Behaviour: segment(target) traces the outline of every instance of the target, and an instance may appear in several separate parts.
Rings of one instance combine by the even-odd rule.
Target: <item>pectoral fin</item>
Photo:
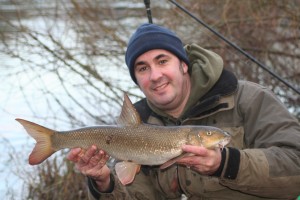
[[[140,165],[136,164],[132,162],[128,162],[122,161],[124,162],[118,162],[115,166],[116,173],[121,183],[124,185],[130,184],[134,180],[136,173],[138,173],[140,169]]]
[[[174,158],[166,162],[160,166],[160,169],[165,169],[169,167],[175,163],[180,159],[184,157],[186,157],[194,155],[195,154],[189,153],[183,153],[185,154],[181,154],[181,155]]]

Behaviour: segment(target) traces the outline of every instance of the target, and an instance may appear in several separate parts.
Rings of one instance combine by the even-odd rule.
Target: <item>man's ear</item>
[[[186,74],[188,71],[188,66],[185,62],[181,61],[180,62],[180,70],[184,73],[182,74]]]

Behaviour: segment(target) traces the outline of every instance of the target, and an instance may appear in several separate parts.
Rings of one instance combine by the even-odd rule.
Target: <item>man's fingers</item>
[[[102,162],[100,161],[104,162],[105,165],[106,161],[104,159],[105,156],[103,151],[101,149],[100,151],[96,151],[95,153],[90,160],[89,163],[90,164],[93,166],[95,166],[99,164],[99,162]]]
[[[205,147],[201,147],[192,145],[183,145],[182,148],[183,151],[197,155],[202,156],[207,156],[208,151]]]
[[[86,150],[80,148],[76,148],[72,149],[68,155],[68,159],[76,163],[76,168],[84,174],[94,173],[93,170],[98,169],[97,171],[107,164],[105,163],[108,161],[109,157],[103,150],[99,150],[95,145],[92,145],[91,147]]]
[[[95,167],[96,170],[100,170],[101,169],[105,166],[106,166],[106,162],[107,162],[109,156],[107,155],[106,155],[100,159]]]
[[[199,164],[200,160],[199,162],[200,159],[198,157],[194,156],[190,156],[182,158],[177,161],[178,164],[189,165],[189,166],[197,164]]]
[[[76,162],[78,159],[79,154],[83,151],[82,150],[81,148],[73,148],[75,149],[71,149],[71,150],[67,156],[67,160],[68,159],[71,161]]]
[[[92,157],[93,157],[97,150],[97,147],[94,145],[92,145],[89,149],[88,148],[82,157],[81,155],[81,159],[79,161],[80,164],[85,164],[89,162]]]

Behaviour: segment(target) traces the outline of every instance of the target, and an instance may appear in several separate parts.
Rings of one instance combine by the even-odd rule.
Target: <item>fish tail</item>
[[[54,150],[52,146],[51,137],[51,136],[56,132],[52,130],[34,123],[23,119],[15,119],[24,127],[28,134],[36,140],[36,144],[29,157],[29,164],[34,165],[40,164],[42,162],[53,154],[56,150]]]

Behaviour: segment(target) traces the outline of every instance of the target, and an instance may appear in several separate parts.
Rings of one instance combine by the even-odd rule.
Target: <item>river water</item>
[[[33,145],[33,141],[25,134],[24,134],[22,129],[17,123],[14,119],[20,116],[30,116],[31,112],[26,105],[26,103],[22,97],[22,95],[14,85],[13,80],[6,79],[2,79],[0,89],[1,93],[0,100],[1,109],[0,112],[0,140],[1,144],[0,149],[2,153],[1,159],[0,170],[1,175],[0,190],[0,198],[5,200],[8,193],[13,193],[17,196],[19,196],[18,192],[19,193],[23,184],[21,179],[16,174],[17,170],[14,161],[15,158],[19,157],[21,152],[29,152],[29,150]],[[3,55],[0,56],[2,64],[12,65],[15,63]],[[27,166],[28,165],[25,159],[21,159],[19,164],[23,166]],[[1,76],[3,72],[1,69]]]

